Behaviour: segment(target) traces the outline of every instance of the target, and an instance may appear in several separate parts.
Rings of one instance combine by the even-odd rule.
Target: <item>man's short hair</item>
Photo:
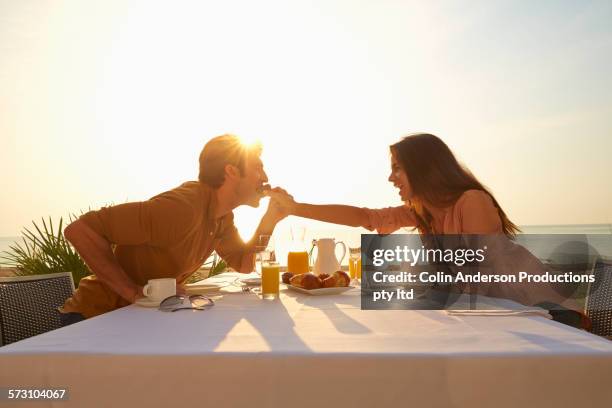
[[[250,145],[245,144],[238,136],[230,134],[226,134],[212,138],[207,142],[199,156],[199,181],[205,183],[214,188],[218,188],[223,184],[225,176],[225,165],[230,164],[236,166],[239,170],[241,175],[244,175],[246,158],[249,153],[261,154],[262,146],[258,143]]]

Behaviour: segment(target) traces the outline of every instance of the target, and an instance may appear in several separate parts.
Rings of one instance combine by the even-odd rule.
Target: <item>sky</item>
[[[299,1],[64,1],[0,0],[0,236],[14,236],[34,219],[65,216],[111,204],[143,200],[197,177],[197,156],[208,139],[227,132],[264,142],[263,158],[271,184],[284,187],[300,202],[348,204],[374,208],[401,205],[398,193],[389,182],[389,145],[412,132],[431,132],[441,137],[464,164],[492,191],[510,218],[519,225],[612,223],[612,24],[612,4],[608,1],[359,1],[321,0]],[[244,236],[254,229],[265,207],[236,209],[236,223]],[[290,216],[278,228],[305,223]],[[325,227],[312,221],[310,228]]]

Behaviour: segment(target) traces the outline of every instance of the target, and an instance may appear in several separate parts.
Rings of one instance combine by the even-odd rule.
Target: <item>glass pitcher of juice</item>
[[[287,271],[296,275],[309,272],[309,257],[305,242],[306,227],[291,227],[291,243],[287,261]]]

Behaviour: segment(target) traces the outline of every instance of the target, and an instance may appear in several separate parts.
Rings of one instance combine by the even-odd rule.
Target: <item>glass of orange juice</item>
[[[263,261],[261,267],[261,291],[263,299],[275,299],[279,297],[280,269],[280,263],[273,261]]]
[[[361,279],[361,247],[349,247],[349,276],[353,279]],[[357,275],[359,271],[359,277]]]
[[[362,262],[361,257],[359,257],[355,264],[355,279],[357,279],[361,280],[362,273]]]
[[[262,270],[262,263],[266,261],[276,261],[275,256],[275,249],[273,237],[269,235],[258,235],[258,241],[256,245],[256,259],[255,272],[261,276]]]

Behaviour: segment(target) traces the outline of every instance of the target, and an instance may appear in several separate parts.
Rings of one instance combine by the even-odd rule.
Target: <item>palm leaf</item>
[[[43,217],[39,225],[33,221],[33,228],[23,228],[22,235],[22,243],[15,243],[9,246],[10,250],[0,253],[0,260],[3,260],[2,264],[17,268],[17,275],[34,275],[61,272],[71,272],[76,286],[80,279],[90,274],[89,270],[81,258],[64,237],[62,228],[64,224],[61,217],[56,229],[50,216],[47,221]]]

